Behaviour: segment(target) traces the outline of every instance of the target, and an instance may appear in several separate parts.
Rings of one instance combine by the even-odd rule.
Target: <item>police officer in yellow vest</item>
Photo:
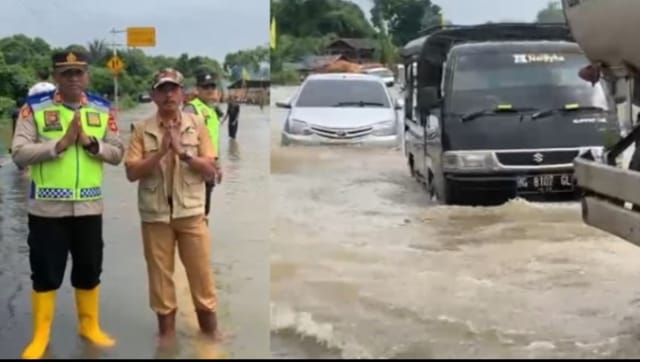
[[[42,357],[49,342],[52,322],[55,314],[56,293],[63,281],[68,255],[72,257],[71,283],[75,289],[79,334],[95,345],[105,347],[114,345],[114,340],[99,327],[99,287],[103,256],[102,219],[103,162],[115,165],[121,163],[124,151],[110,103],[101,97],[85,92],[89,82],[88,54],[75,51],[66,51],[53,54],[53,75],[57,86],[56,90],[30,96],[21,111],[12,145],[12,159],[20,167],[31,166],[28,205],[28,243],[32,285],[33,337],[21,356],[25,359],[36,359]]]
[[[197,97],[189,101],[183,106],[183,111],[201,116],[204,118],[218,161],[220,137],[220,123],[222,115],[219,115],[218,110],[215,105],[218,101],[219,94],[217,89],[218,77],[216,73],[205,70],[199,70],[196,75],[196,85]],[[220,178],[221,174],[219,173],[216,180],[211,180],[206,182],[205,216],[209,214],[210,206],[211,194],[216,182],[220,182]]]

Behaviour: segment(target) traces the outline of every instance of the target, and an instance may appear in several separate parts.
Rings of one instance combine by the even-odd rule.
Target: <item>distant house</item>
[[[374,58],[376,47],[374,40],[367,38],[338,38],[325,47],[324,52],[327,55],[341,55],[348,61],[358,63],[372,62]]]
[[[288,67],[297,71],[303,78],[312,72],[324,68],[329,65],[340,60],[344,60],[347,61],[347,58],[341,55],[309,55],[302,58],[299,62],[288,64]]]
[[[311,56],[304,57],[302,64],[304,70],[311,71],[322,68],[339,60],[343,60],[348,61],[347,57],[340,55],[323,55],[315,56],[311,55]]]

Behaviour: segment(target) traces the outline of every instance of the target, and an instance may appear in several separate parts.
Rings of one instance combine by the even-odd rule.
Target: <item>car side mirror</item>
[[[289,102],[285,102],[279,101],[280,102],[276,102],[276,106],[280,108],[284,108],[289,109],[291,108],[291,104]]]
[[[404,103],[403,99],[400,98],[396,100],[395,104],[395,108],[396,110],[400,110],[404,108]]]
[[[438,89],[433,86],[428,86],[420,88],[418,95],[418,107],[422,113],[427,114],[432,109],[436,107],[440,107],[442,104],[442,99],[438,95]]]

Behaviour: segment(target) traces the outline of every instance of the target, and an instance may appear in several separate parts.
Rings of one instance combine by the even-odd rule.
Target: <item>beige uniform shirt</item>
[[[54,148],[58,140],[49,140],[38,134],[37,127],[32,114],[27,106],[24,106],[17,121],[15,133],[12,144],[12,159],[20,168],[59,158]],[[27,209],[29,214],[45,217],[60,217],[94,215],[103,214],[103,200],[85,201],[46,201],[29,198]],[[118,133],[116,121],[112,115],[106,133],[99,143],[99,152],[93,157],[113,165],[119,165],[123,159],[124,147]],[[87,98],[83,97],[80,103],[87,103]],[[59,98],[55,97],[54,103]]]
[[[160,160],[159,166],[148,175],[141,178],[138,189],[138,202],[142,222],[169,222],[171,214],[175,218],[193,216],[204,213],[204,203],[205,197],[203,180],[201,176],[184,162],[181,162],[171,151]],[[156,115],[154,115],[136,124],[128,147],[124,164],[128,166],[148,158],[160,148],[162,138],[166,130],[163,124]],[[215,159],[216,155],[203,119],[199,116],[195,116],[182,112],[178,117],[182,148],[204,158]],[[172,198],[173,206],[168,206],[167,198]]]

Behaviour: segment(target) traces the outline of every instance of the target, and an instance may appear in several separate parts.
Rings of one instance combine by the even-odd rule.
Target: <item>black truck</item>
[[[405,69],[405,145],[404,149],[411,174],[423,183],[431,197],[445,204],[498,204],[517,196],[546,199],[550,197],[575,198],[577,194],[572,161],[580,155],[588,154],[600,158],[606,144],[618,138],[619,128],[614,105],[608,99],[601,84],[592,85],[579,77],[578,70],[588,62],[564,24],[498,23],[472,26],[455,26],[435,29],[410,42],[400,50]]]

